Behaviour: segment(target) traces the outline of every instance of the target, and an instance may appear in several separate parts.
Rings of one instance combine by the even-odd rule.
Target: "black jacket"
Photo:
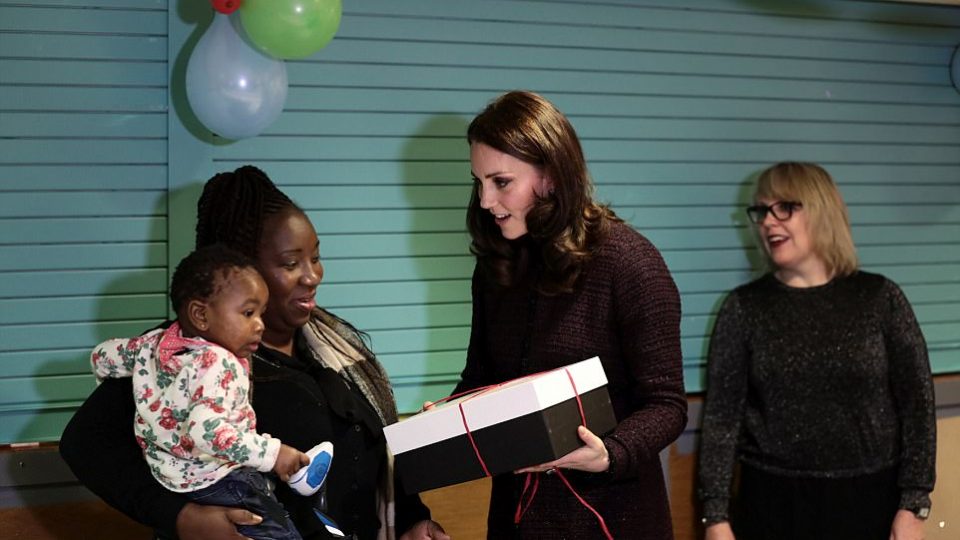
[[[384,465],[386,448],[379,419],[360,393],[333,371],[262,347],[253,363],[253,402],[259,433],[267,433],[304,452],[325,439],[334,443],[334,459],[325,489],[325,505],[315,497],[302,497],[293,493],[283,484],[278,484],[277,494],[305,538],[322,538],[326,536],[313,514],[313,505],[322,506],[344,531],[363,539],[374,539],[380,526],[375,504],[378,479]],[[188,501],[185,497],[166,490],[152,476],[133,436],[134,401],[130,378],[107,380],[92,393],[67,425],[61,438],[60,452],[80,481],[109,504],[135,520],[155,528],[165,536],[175,537],[176,516]],[[420,520],[429,519],[429,511],[416,496],[404,496],[402,486],[396,485],[396,528],[399,535]]]

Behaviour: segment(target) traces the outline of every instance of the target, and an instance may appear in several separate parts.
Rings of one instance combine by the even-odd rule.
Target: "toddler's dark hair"
[[[230,271],[248,268],[256,270],[254,261],[249,257],[220,243],[198,248],[180,261],[173,275],[170,290],[170,298],[174,311],[180,314],[180,309],[193,299],[206,300],[216,294],[217,276],[226,276]]]

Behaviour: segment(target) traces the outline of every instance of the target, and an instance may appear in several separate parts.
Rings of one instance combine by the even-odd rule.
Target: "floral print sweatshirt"
[[[168,489],[177,492],[192,492],[213,484],[238,467],[245,466],[264,472],[272,470],[281,446],[278,439],[256,433],[256,417],[250,402],[249,363],[211,342],[198,338],[184,338],[177,322],[167,328],[153,330],[139,337],[111,339],[94,348],[91,358],[94,373],[99,383],[107,378],[132,377],[137,412],[134,425],[135,435],[155,478]]]

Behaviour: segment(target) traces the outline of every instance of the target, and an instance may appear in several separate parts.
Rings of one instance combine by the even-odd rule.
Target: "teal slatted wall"
[[[163,318],[166,312],[167,250],[166,242],[167,140],[167,12],[165,0],[41,0],[33,2],[0,2],[0,443],[55,439],[77,404],[93,387],[88,365],[90,345],[111,336],[135,333]]]
[[[836,176],[849,203],[863,266],[888,275],[903,285],[922,322],[937,372],[960,371],[960,95],[950,86],[949,57],[960,40],[960,8],[876,2],[748,2],[733,0],[506,1],[380,0],[346,2],[340,32],[328,47],[306,60],[288,62],[290,89],[284,113],[262,136],[225,145],[203,136],[182,106],[183,42],[194,43],[210,17],[205,9],[158,11],[144,0],[95,0],[114,18],[82,17],[63,0],[44,8],[48,25],[33,7],[0,3],[0,107],[2,120],[0,270],[0,384],[17,388],[14,401],[0,386],[0,404],[26,412],[52,406],[66,412],[90,387],[79,352],[103,335],[127,330],[163,314],[161,291],[168,267],[189,249],[196,187],[214,172],[251,162],[261,166],[307,210],[319,231],[327,272],[318,300],[368,331],[396,386],[402,410],[444,394],[457,379],[469,330],[469,257],[462,216],[469,192],[469,162],[463,134],[469,119],[490,99],[506,89],[527,88],[543,93],[566,111],[582,136],[599,195],[659,245],[684,295],[683,343],[688,390],[699,391],[712,316],[725,291],[751,278],[751,265],[759,259],[739,207],[746,202],[751,176],[776,159],[818,160]],[[0,440],[57,437],[60,416],[32,420],[33,432],[0,427]],[[37,207],[82,213],[67,229],[33,216]],[[81,164],[69,180],[24,171],[50,170],[49,160]],[[100,129],[85,129],[76,110],[96,109]],[[165,115],[167,69],[171,78],[171,115]]]

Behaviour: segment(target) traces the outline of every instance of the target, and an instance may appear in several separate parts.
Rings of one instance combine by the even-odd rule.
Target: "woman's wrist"
[[[604,441],[604,446],[606,454],[606,467],[603,472],[607,474],[612,475],[614,470],[614,456],[610,449]]]
[[[700,521],[703,525],[708,527],[716,524],[729,522],[728,508],[729,506],[729,499],[725,498],[702,499],[702,516]]]
[[[599,473],[607,482],[619,477],[621,473],[620,468],[622,465],[621,460],[624,457],[619,453],[624,449],[619,443],[609,438],[603,440],[607,455],[606,460],[606,468],[603,472]]]

